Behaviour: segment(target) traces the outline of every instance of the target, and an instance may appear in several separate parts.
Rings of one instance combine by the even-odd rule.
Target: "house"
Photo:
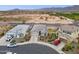
[[[32,36],[34,33],[38,33],[40,37],[41,36],[47,36],[48,32],[47,27],[46,25],[39,24],[35,25],[34,25],[31,31]]]
[[[60,26],[60,27],[58,31],[59,37],[62,38],[63,38],[67,41],[75,41],[78,36],[79,32],[79,27],[72,25],[64,25]]]
[[[30,26],[28,25],[18,25],[16,26],[10,30],[6,33],[6,40],[12,41],[13,40],[20,41],[23,40],[20,38],[24,38],[26,34],[27,36],[28,32]],[[21,39],[21,40],[20,40],[20,39]]]

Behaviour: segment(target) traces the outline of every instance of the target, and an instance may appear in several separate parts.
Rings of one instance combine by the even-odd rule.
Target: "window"
[[[64,33],[71,34],[71,32],[65,31],[63,31]]]

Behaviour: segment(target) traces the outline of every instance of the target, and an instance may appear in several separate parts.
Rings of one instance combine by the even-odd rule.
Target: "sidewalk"
[[[62,50],[65,45],[65,44],[66,43],[62,42],[56,47],[60,50]]]

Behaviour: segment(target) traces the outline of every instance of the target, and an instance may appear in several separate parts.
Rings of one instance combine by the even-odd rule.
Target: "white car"
[[[7,47],[16,47],[18,45],[14,44],[8,44]]]

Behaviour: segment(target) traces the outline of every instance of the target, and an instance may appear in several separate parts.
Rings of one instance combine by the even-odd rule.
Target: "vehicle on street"
[[[7,47],[10,48],[18,46],[15,44],[8,44]]]

